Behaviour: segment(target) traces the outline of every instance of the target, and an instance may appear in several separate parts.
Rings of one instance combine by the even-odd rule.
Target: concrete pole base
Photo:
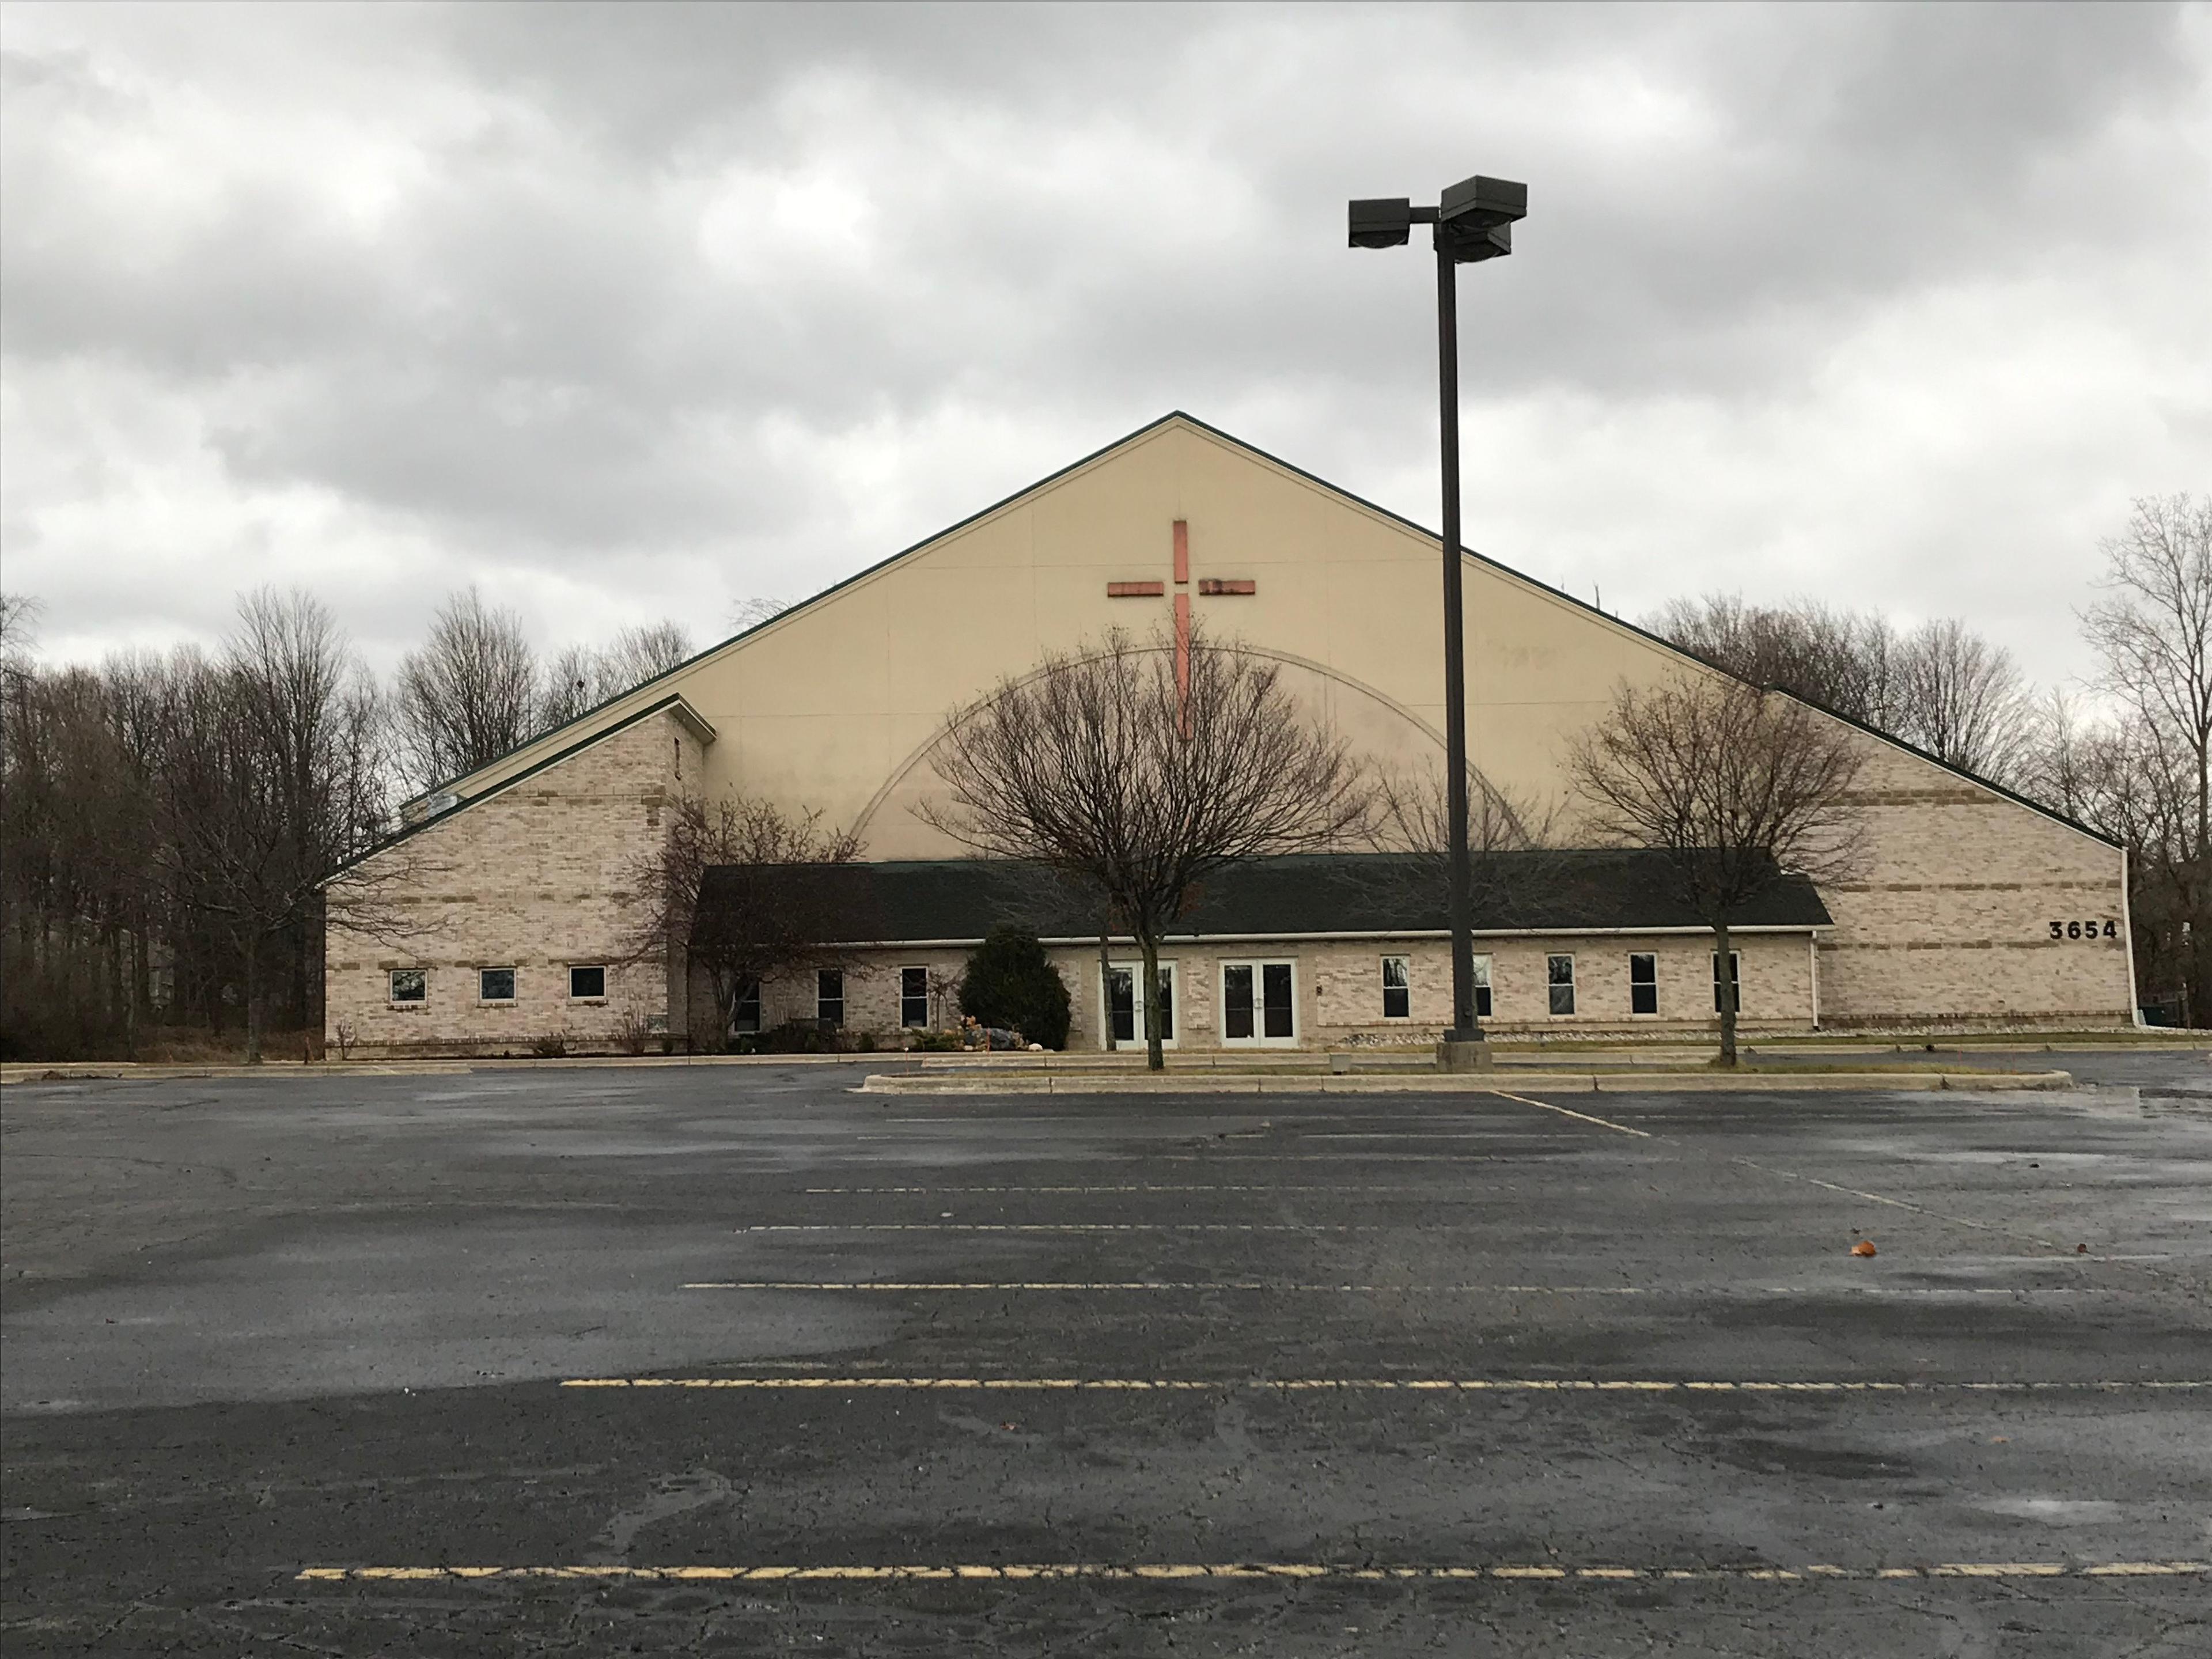
[[[1437,1068],[1440,1073],[1462,1073],[1491,1071],[1494,1065],[1491,1043],[1486,1041],[1468,1041],[1446,1038],[1437,1045]]]

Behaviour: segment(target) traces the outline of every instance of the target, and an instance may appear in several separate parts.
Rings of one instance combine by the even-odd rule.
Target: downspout
[[[2130,1024],[2139,1030],[2145,1026],[2134,957],[2128,848],[2124,845],[2120,848],[2120,907],[2124,937],[2122,942],[2126,958],[2128,975],[2129,1014]]]
[[[1814,930],[1808,933],[1808,960],[1812,1021],[1813,1029],[1817,1032],[1820,1028],[1820,986],[1818,953],[1818,931]]]

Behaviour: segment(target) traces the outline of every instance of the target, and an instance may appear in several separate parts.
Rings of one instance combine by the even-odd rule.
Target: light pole
[[[1438,1067],[1447,1072],[1486,1069],[1492,1062],[1477,1014],[1472,945],[1459,463],[1455,266],[1510,254],[1510,223],[1525,217],[1527,191],[1522,183],[1476,176],[1446,188],[1437,206],[1414,208],[1408,198],[1354,199],[1349,205],[1350,246],[1357,248],[1406,245],[1413,224],[1432,224],[1437,257],[1442,470],[1445,696],[1449,836],[1449,897],[1451,939],[1454,1024],[1439,1046]]]

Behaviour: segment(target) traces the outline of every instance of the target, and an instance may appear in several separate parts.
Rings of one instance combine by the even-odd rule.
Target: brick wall
[[[1449,1020],[1449,960],[1445,941],[1376,939],[1281,946],[1179,941],[1162,950],[1161,961],[1177,969],[1177,1043],[1182,1048],[1219,1048],[1220,969],[1224,962],[1292,961],[1300,1047],[1427,1045],[1436,1041]],[[1577,936],[1477,941],[1492,962],[1493,1013],[1488,1027],[1500,1035],[1567,1037],[1615,1032],[1702,1036],[1713,1031],[1711,939],[1706,934]],[[1807,1030],[1812,1024],[1812,968],[1808,934],[1738,934],[1745,1030]],[[926,966],[941,984],[955,988],[968,956],[964,951],[922,949],[862,953],[845,959],[845,1030],[873,1034],[879,1047],[899,1047],[899,969]],[[1072,994],[1071,1050],[1099,1048],[1099,970],[1097,945],[1048,947],[1048,954]],[[763,991],[763,1026],[816,1017],[816,981],[810,971],[773,981]],[[1409,1018],[1392,1021],[1382,1017],[1381,962],[1385,953],[1409,957]],[[1630,952],[1645,951],[1657,957],[1659,1015],[1630,1013]],[[1576,958],[1576,1012],[1570,1017],[1549,1013],[1547,957],[1556,953]],[[717,1018],[706,975],[694,973],[691,1029],[704,1036]],[[959,1024],[957,989],[933,1005],[933,1021],[947,1030]],[[1124,944],[1110,952],[1116,966],[1135,957]]]
[[[1864,738],[1868,759],[1855,795],[1869,826],[1869,856],[1860,872],[1820,888],[1838,928],[1822,939],[1820,973],[1824,1022],[1838,1026],[2083,1028],[2131,1024],[2126,912],[2120,851],[1877,738]],[[2069,936],[2067,925],[2094,921],[2094,939]]]
[[[325,1033],[330,1053],[364,1056],[526,1054],[556,1035],[573,1050],[612,1051],[622,1045],[625,1026],[668,1026],[671,975],[662,963],[621,963],[637,915],[635,866],[662,829],[665,811],[684,781],[701,777],[702,751],[697,738],[666,711],[650,715],[425,827],[364,863],[363,876],[393,890],[380,904],[403,912],[406,925],[395,939],[331,930],[325,967]],[[568,997],[570,965],[605,965],[606,996],[585,1001]],[[426,1000],[409,1006],[392,1002],[390,975],[396,969],[422,969],[427,978]],[[479,997],[479,970],[489,966],[515,970],[514,1000],[488,1004]]]

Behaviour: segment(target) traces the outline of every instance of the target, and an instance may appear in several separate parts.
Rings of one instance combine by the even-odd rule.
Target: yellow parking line
[[[1796,1569],[1769,1565],[1565,1565],[1546,1564],[1421,1565],[1389,1567],[1298,1562],[1116,1563],[605,1565],[372,1565],[306,1567],[295,1581],[396,1583],[565,1578],[666,1582],[884,1582],[950,1580],[997,1582],[1073,1579],[1186,1582],[1331,1579],[1437,1581],[1477,1579],[1603,1583],[1656,1578],[1725,1580],[1798,1584],[1829,1580],[2000,1579],[2139,1576],[2212,1577],[2212,1561],[2179,1560],[2081,1564],[2044,1562],[1947,1563],[1920,1566],[1853,1568],[1827,1563]]]

